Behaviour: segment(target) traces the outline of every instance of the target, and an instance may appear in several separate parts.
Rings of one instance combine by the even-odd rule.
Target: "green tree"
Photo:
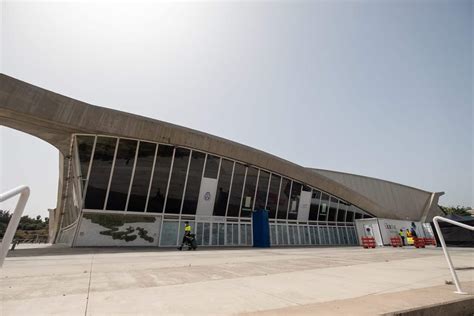
[[[447,207],[443,206],[440,206],[445,215],[453,215],[466,216],[470,216],[472,215],[468,212],[467,211],[471,209],[470,207],[466,207],[458,205],[459,206],[454,207],[454,206]]]

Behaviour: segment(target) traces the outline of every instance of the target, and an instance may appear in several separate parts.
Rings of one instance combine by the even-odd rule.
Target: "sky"
[[[130,2],[88,1],[7,1],[1,3],[1,72],[32,84],[88,103],[133,113],[177,124],[226,138],[273,154],[303,166],[335,170],[380,178],[432,191],[444,191],[440,205],[474,205],[473,196],[473,1],[194,1]],[[58,171],[58,151],[50,145],[29,135],[0,126],[0,192],[21,184],[30,185],[32,193],[25,214],[47,216],[47,209],[56,206]],[[11,200],[0,207],[5,209],[13,208],[15,201]]]

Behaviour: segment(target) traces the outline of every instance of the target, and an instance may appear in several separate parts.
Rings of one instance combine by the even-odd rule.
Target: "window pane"
[[[278,193],[279,193],[281,177],[277,175],[273,174],[271,176],[270,184],[270,188],[268,196],[267,209],[269,212],[269,218],[273,219],[274,218],[276,217],[276,211],[278,203]]]
[[[311,203],[310,207],[309,220],[311,220],[315,221],[319,218],[317,218],[320,201],[321,196],[321,192],[316,190],[314,190],[312,194]]]
[[[183,148],[176,148],[174,157],[173,168],[170,181],[166,205],[166,213],[170,213],[179,214],[182,200],[184,187],[189,159],[190,154],[190,150]]]
[[[171,163],[173,155],[173,147],[166,145],[159,145],[156,159],[155,166],[152,183],[147,210],[149,212],[155,212],[159,213],[163,212],[163,208],[166,191],[170,170]]]
[[[240,205],[242,198],[242,193],[244,181],[245,173],[245,166],[239,163],[235,163],[234,172],[232,183],[231,193],[227,212],[227,216],[231,216],[235,217],[239,216]]]
[[[296,220],[298,212],[300,197],[302,185],[300,183],[294,182],[293,183],[291,193],[291,199],[290,210],[288,214],[288,219]]]
[[[176,246],[177,242],[177,237],[179,226],[179,222],[177,221],[164,221],[162,227],[162,229],[160,243],[161,246]]]
[[[260,170],[260,173],[258,183],[257,194],[256,198],[255,209],[263,209],[265,208],[267,193],[269,181],[269,173],[262,170]]]
[[[191,156],[191,160],[190,164],[188,177],[186,186],[186,190],[183,207],[182,214],[195,214],[197,206],[199,196],[199,192],[201,183],[202,172],[204,167],[205,158],[205,154],[197,151],[193,151]]]
[[[250,217],[251,215],[254,199],[255,194],[256,186],[258,172],[257,168],[249,167],[247,169],[247,175],[246,179],[244,192],[242,204],[242,208],[241,217]]]
[[[335,221],[336,219],[336,214],[338,205],[338,201],[336,198],[332,197],[331,196],[330,200],[328,217],[328,221]]]
[[[105,201],[106,192],[110,175],[117,138],[103,137],[97,137],[97,141],[91,169],[85,201],[85,209],[103,209]]]
[[[318,221],[326,221],[328,211],[329,207],[329,197],[327,194],[323,193],[322,194],[320,208],[319,212]]]
[[[347,214],[346,222],[353,222],[354,220],[354,213],[350,211],[348,211]]]
[[[337,216],[337,221],[340,222],[344,222],[345,220],[346,212],[348,204],[342,201],[339,201],[339,206]]]
[[[138,142],[134,140],[120,139],[119,142],[112,178],[106,209],[109,210],[125,210],[125,207],[133,169],[137,145]]]
[[[289,179],[283,178],[282,181],[280,193],[279,203],[278,208],[278,213],[277,215],[278,219],[286,219],[288,210],[290,191],[291,182]]]
[[[146,200],[148,192],[152,169],[154,157],[157,145],[153,143],[144,142],[140,142],[138,152],[137,160],[129,202],[127,209],[127,211],[138,212],[142,212],[145,210]]]
[[[208,155],[207,159],[205,172],[204,177],[210,178],[217,179],[219,164],[220,158],[215,156],[209,155]]]
[[[218,183],[217,188],[216,198],[214,208],[214,216],[225,216],[226,209],[229,192],[231,177],[232,176],[233,162],[225,159],[222,159]]]
[[[81,176],[82,179],[86,179],[90,162],[91,155],[95,137],[93,136],[77,136],[76,139],[78,152]]]

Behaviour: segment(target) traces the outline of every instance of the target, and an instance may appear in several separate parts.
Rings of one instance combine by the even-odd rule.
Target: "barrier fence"
[[[4,193],[0,194],[0,202],[3,202],[17,195],[20,195],[18,202],[8,224],[7,229],[3,238],[0,250],[0,267],[2,267],[6,256],[9,250],[9,247],[12,242],[14,236],[18,226],[30,193],[30,190],[28,186],[22,185]]]
[[[474,231],[474,227],[449,219],[440,216],[436,216],[433,218],[433,222],[442,246],[443,251],[446,259],[455,284],[457,289],[454,293],[461,294],[468,294],[462,291],[459,281],[450,256],[447,250],[447,247],[439,225],[439,221],[443,221],[459,227]]]

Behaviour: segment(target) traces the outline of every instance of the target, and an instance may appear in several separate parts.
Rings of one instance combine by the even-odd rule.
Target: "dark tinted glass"
[[[213,215],[218,216],[225,216],[228,198],[233,166],[233,162],[222,158],[222,160],[219,177],[215,202]]]
[[[269,218],[273,218],[272,219],[276,217],[276,213],[278,202],[278,198],[280,186],[281,177],[277,175],[273,174],[271,176],[270,185],[270,189],[268,194],[267,209],[269,212]]]
[[[287,218],[287,214],[289,202],[290,192],[291,180],[284,178],[282,178],[281,188],[279,201],[277,218],[280,219],[285,219]]]
[[[291,199],[290,210],[288,214],[288,219],[296,220],[297,218],[298,211],[302,186],[300,183],[294,182],[293,183],[291,191]]]
[[[313,220],[314,221],[318,220],[317,215],[318,217],[319,203],[320,205],[321,192],[316,190],[313,190],[310,207],[309,218],[309,220]]]
[[[91,156],[95,137],[93,136],[77,136],[76,138],[77,142],[77,146],[80,166],[81,178],[86,180]]]
[[[232,183],[231,192],[227,213],[227,216],[231,216],[235,217],[239,216],[240,205],[242,198],[242,194],[244,182],[245,174],[245,166],[239,163],[235,163],[234,172]]]
[[[143,212],[145,209],[147,196],[150,182],[152,169],[156,148],[156,144],[145,142],[140,142],[139,145],[137,160],[135,170],[127,211],[136,212]]]
[[[209,155],[208,155],[206,163],[206,165],[204,177],[209,178],[217,179],[220,158],[215,156]]]
[[[111,171],[112,163],[114,155],[117,138],[101,137],[97,137],[97,141],[94,154],[88,185],[85,201],[85,209],[103,209],[105,201],[106,193],[107,188]]]
[[[252,210],[253,206],[257,180],[258,172],[257,168],[249,167],[247,169],[247,174],[245,183],[244,196],[243,194],[241,217],[250,217]]]
[[[340,222],[344,222],[345,220],[346,213],[348,205],[344,202],[343,201],[339,201],[339,206],[337,216],[337,221]]]
[[[205,154],[200,152],[193,151],[191,156],[191,160],[189,170],[183,207],[182,214],[195,214],[197,206],[198,201],[201,182],[202,174],[204,166],[205,158]]]
[[[362,214],[359,213],[355,213],[355,219],[361,219],[362,218]]]
[[[173,157],[173,147],[166,145],[159,145],[156,159],[154,172],[152,181],[152,185],[149,198],[147,209],[148,212],[154,212],[161,213],[163,209],[164,202],[170,171],[171,162]]]
[[[319,212],[318,221],[326,221],[328,212],[329,210],[329,196],[327,195],[328,194],[322,193]]]
[[[309,186],[303,185],[303,186],[302,190],[307,192],[311,192],[311,188]]]
[[[255,205],[255,209],[264,209],[266,205],[267,192],[268,188],[269,180],[269,173],[261,170],[260,169],[256,199]]]
[[[354,213],[350,211],[347,212],[346,222],[353,222],[354,220]]]
[[[190,154],[190,150],[183,148],[176,148],[174,158],[173,164],[173,168],[170,181],[166,205],[166,213],[180,214],[180,212],[183,193],[189,159]]]
[[[137,145],[138,142],[134,140],[120,139],[115,162],[110,189],[107,202],[106,210],[125,210],[126,203],[134,164]]]
[[[338,206],[338,201],[336,198],[332,197],[331,196],[329,206],[328,221],[336,221],[336,214]]]

